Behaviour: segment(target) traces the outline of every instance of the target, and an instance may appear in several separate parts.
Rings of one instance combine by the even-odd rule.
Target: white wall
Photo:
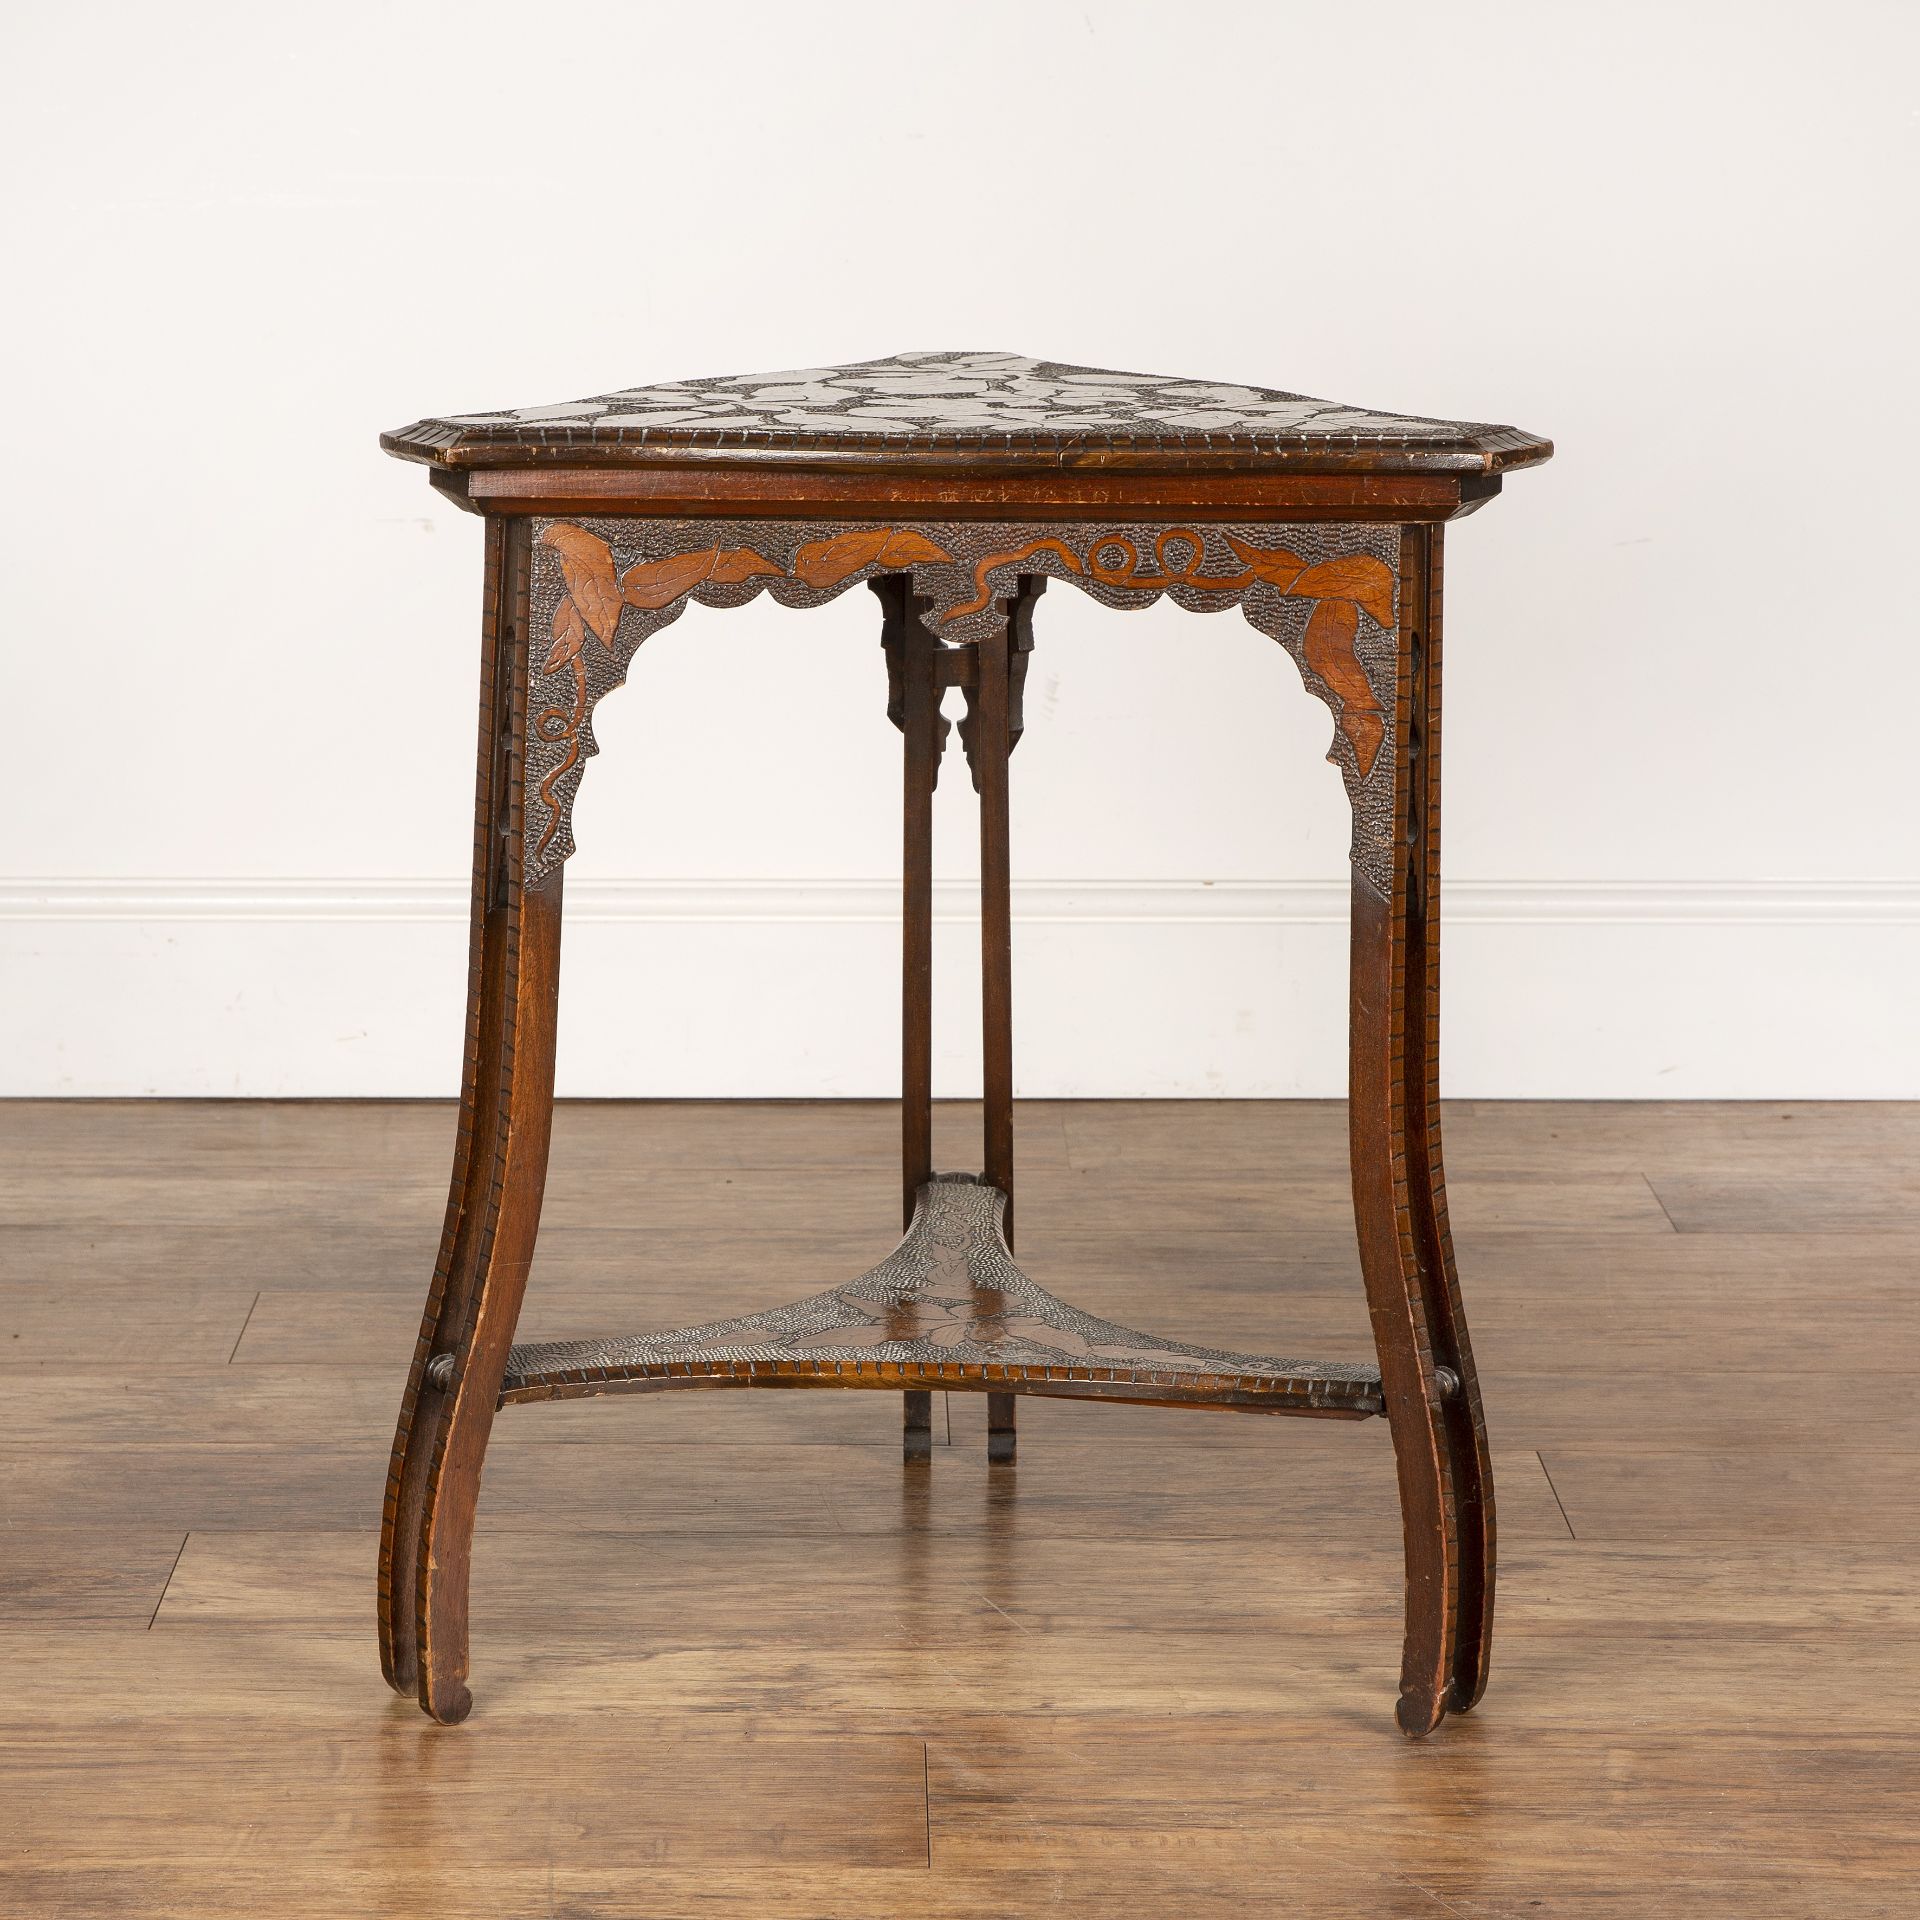
[[[446,1092],[457,1074],[480,537],[374,438],[423,413],[572,397],[646,380],[961,345],[1252,382],[1549,432],[1561,454],[1451,535],[1446,854],[1451,881],[1446,1084],[1456,1094],[1920,1095],[1920,881],[1912,800],[1920,674],[1913,605],[1915,7],[1903,5],[1182,4],[336,5],[69,5],[9,15],[0,124],[12,186],[5,209],[7,853],[0,860],[0,1084],[7,1092]],[[1015,764],[1023,1092],[1338,1092],[1342,1078],[1344,799],[1323,754],[1329,724],[1280,653],[1231,617],[1106,613],[1060,587],[1043,604],[1028,735]],[[812,613],[696,610],[654,642],[602,714],[572,871],[562,1085],[595,1092],[885,1092],[892,1084],[896,757],[867,595]],[[969,935],[944,932],[943,1086],[971,1084]],[[942,870],[970,871],[971,802],[956,763],[942,783]]]

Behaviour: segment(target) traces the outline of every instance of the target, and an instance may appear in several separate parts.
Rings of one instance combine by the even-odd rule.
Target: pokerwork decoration
[[[792,1384],[828,1374],[897,1389],[902,1371],[968,1368],[984,1380],[1119,1399],[1178,1389],[1199,1398],[1280,1403],[1363,1414],[1383,1412],[1379,1371],[1372,1363],[1327,1363],[1229,1352],[1160,1337],[1085,1313],[1038,1285],[1017,1265],[1005,1241],[1006,1194],[969,1176],[946,1174],[921,1186],[907,1232],[890,1256],[856,1280],[772,1310],[653,1336],[517,1344],[510,1352],[501,1391],[504,1404],[606,1392],[672,1389],[714,1380]]]
[[[1512,430],[1382,411],[1246,384],[1082,367],[1005,352],[911,353],[847,365],[669,381],[561,403],[429,418],[383,438],[388,450],[407,458],[486,460],[507,449],[602,455],[633,449],[739,447],[746,436],[807,450],[860,446],[916,451],[942,442],[999,443],[1049,455],[1115,445],[1174,454],[1229,445],[1237,460],[1332,452],[1355,445],[1402,448],[1416,466],[1537,445]]]
[[[1139,608],[1166,594],[1187,609],[1211,612],[1238,605],[1252,626],[1278,640],[1335,715],[1336,736],[1328,757],[1340,768],[1354,809],[1353,863],[1383,897],[1388,889],[1392,726],[1398,666],[1396,607],[1397,528],[1366,524],[1061,526],[945,522],[937,528],[762,521],[549,519],[537,522],[532,615],[546,648],[534,652],[526,776],[525,879],[532,883],[572,852],[571,805],[593,744],[590,717],[599,699],[622,682],[635,651],[693,601],[722,607],[743,604],[764,590],[786,606],[813,606],[881,573],[909,573],[929,626],[942,643],[970,645],[997,620],[1021,573],[1066,580],[1110,605]]]

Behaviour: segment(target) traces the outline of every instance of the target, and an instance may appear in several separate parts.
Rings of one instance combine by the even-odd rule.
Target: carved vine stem
[[[544,855],[560,824],[562,810],[555,789],[560,778],[578,764],[580,756],[579,732],[587,712],[587,680],[585,664],[577,651],[566,664],[571,671],[574,696],[570,708],[548,707],[537,712],[534,723],[538,738],[550,744],[564,744],[564,757],[540,779],[537,791],[548,810],[548,818],[531,851],[537,856]],[[561,607],[579,619],[570,600],[563,600]]]

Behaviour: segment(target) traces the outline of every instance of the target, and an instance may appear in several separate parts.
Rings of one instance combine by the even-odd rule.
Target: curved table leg
[[[1478,1702],[1486,1685],[1490,1655],[1495,1569],[1495,1503],[1484,1415],[1456,1267],[1445,1192],[1439,1092],[1440,860],[1440,791],[1443,528],[1426,529],[1424,573],[1416,603],[1424,617],[1411,634],[1414,772],[1410,796],[1407,953],[1420,985],[1408,1003],[1408,1175],[1424,1291],[1435,1350],[1458,1384],[1442,1401],[1458,1520],[1458,1608],[1449,1707],[1465,1712]]]
[[[488,582],[468,1029],[461,1112],[443,1241],[399,1418],[385,1501],[379,1571],[379,1624],[383,1671],[397,1691],[414,1693],[432,1717],[450,1724],[464,1718],[472,1703],[466,1687],[468,1564],[481,1467],[528,1272],[544,1186],[551,1118],[563,869],[528,889],[519,884],[527,558],[524,523],[495,524],[488,529]]]
[[[1397,859],[1389,899],[1357,875],[1353,888],[1350,1123],[1356,1225],[1398,1472],[1407,1568],[1407,1616],[1398,1722],[1415,1738],[1432,1730],[1448,1710],[1473,1706],[1485,1685],[1492,1610],[1494,1506],[1483,1419],[1452,1253],[1443,1184],[1438,1093],[1438,720],[1439,530],[1410,529],[1403,583],[1394,822]]]

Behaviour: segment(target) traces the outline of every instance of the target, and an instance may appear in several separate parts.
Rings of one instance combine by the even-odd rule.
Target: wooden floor
[[[710,1394],[510,1409],[495,1432],[475,1553],[473,1719],[441,1730],[381,1685],[372,1626],[375,1532],[393,1416],[439,1224],[452,1119],[445,1106],[164,1103],[0,1106],[0,1915],[29,1917],[602,1916],[1201,1916],[1897,1916],[1920,1914],[1916,1469],[1920,1469],[1920,1106],[1462,1105],[1448,1111],[1450,1190],[1493,1437],[1502,1543],[1494,1677],[1482,1709],[1413,1746],[1393,1730],[1401,1567],[1386,1427],[1023,1402],[1018,1465],[988,1469],[980,1399],[938,1404],[932,1467],[902,1469],[895,1396]],[[1039,1281],[1107,1317],[1226,1348],[1368,1356],[1346,1195],[1343,1110],[1324,1104],[1071,1104],[1021,1109],[1021,1260]],[[885,1252],[897,1214],[890,1107],[593,1105],[563,1109],[525,1332],[552,1339],[671,1325],[773,1304],[853,1274]],[[941,1112],[942,1164],[975,1164],[964,1110]]]

